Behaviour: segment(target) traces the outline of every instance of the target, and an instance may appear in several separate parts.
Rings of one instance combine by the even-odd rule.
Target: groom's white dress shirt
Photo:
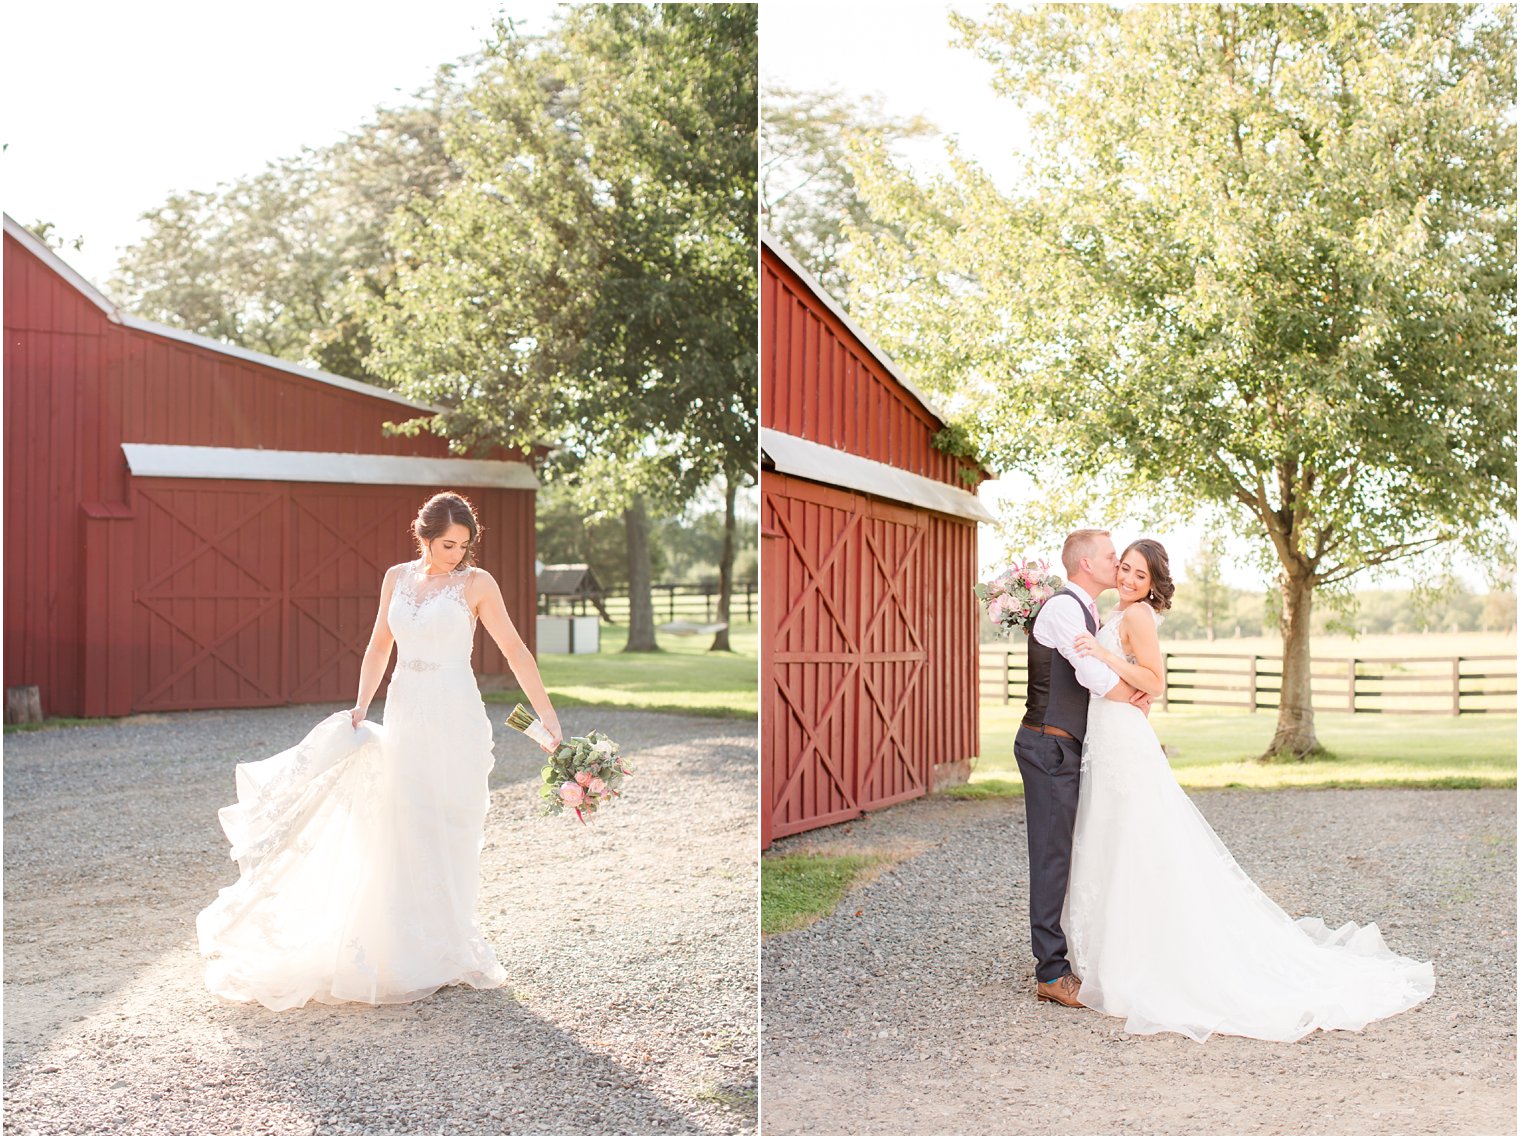
[[[1069,583],[1064,587],[1076,596],[1058,595],[1053,597],[1042,606],[1035,619],[1032,634],[1039,643],[1057,651],[1073,666],[1077,680],[1095,696],[1103,696],[1120,681],[1118,674],[1095,656],[1078,656],[1075,651],[1075,642],[1078,635],[1088,631],[1080,608],[1085,606],[1100,626],[1095,603],[1080,587]]]

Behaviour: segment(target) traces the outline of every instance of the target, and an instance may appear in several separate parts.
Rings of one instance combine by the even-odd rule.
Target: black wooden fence
[[[657,583],[652,586],[655,621],[674,621],[679,619],[710,624],[716,620],[719,592],[715,583]],[[730,623],[754,624],[758,609],[758,594],[756,582],[743,582],[734,584],[730,602]],[[603,599],[610,620],[620,624],[627,624],[630,608],[629,596],[625,593],[609,594]],[[546,598],[539,597],[539,613],[556,612],[596,613],[590,602],[555,599],[551,605],[546,605]]]
[[[1481,655],[1413,658],[1385,657],[1315,658],[1311,661],[1311,693],[1316,710],[1367,713],[1385,712],[1456,715],[1480,713],[1516,714],[1517,664],[1514,656]],[[1252,710],[1277,708],[1282,685],[1282,657],[1277,655],[1194,652],[1163,653],[1167,688],[1159,706],[1215,706]],[[1025,648],[982,647],[980,691],[983,703],[1023,703],[1027,678]]]

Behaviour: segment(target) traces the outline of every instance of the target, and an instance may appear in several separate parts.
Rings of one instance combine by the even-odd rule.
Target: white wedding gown
[[[327,718],[296,746],[270,758],[236,766],[237,803],[218,812],[241,873],[197,918],[200,949],[207,960],[207,986],[220,996],[282,1010],[314,1001],[383,1004],[413,1001],[455,982],[486,989],[503,984],[506,974],[474,924],[494,736],[469,663],[476,621],[463,596],[471,569],[429,578],[414,563],[401,569],[388,614],[399,655],[385,703],[384,726],[366,721],[356,732],[346,711]]]
[[[1317,1029],[1357,1029],[1411,1008],[1430,996],[1434,988],[1433,965],[1392,954],[1375,924],[1329,929],[1319,918],[1292,919],[1248,878],[1178,784],[1144,712],[1126,704],[1094,697],[1089,708],[1068,893],[1063,918],[1083,1003],[1105,1014],[1126,1017],[1129,1033],[1178,1032],[1201,1042],[1215,1032],[1276,1041],[1295,1041]],[[1117,613],[1099,630],[1099,643],[1121,653]]]

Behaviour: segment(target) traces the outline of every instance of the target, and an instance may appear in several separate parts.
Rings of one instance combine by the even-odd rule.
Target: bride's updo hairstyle
[[[465,526],[470,536],[458,568],[472,565],[483,529],[479,524],[470,501],[455,492],[442,492],[429,499],[420,510],[411,527],[419,549],[419,556],[426,556],[425,544],[440,537],[454,524]]]
[[[1175,589],[1170,573],[1168,556],[1162,544],[1151,539],[1140,539],[1131,543],[1122,553],[1121,560],[1128,558],[1131,552],[1138,551],[1145,560],[1150,576],[1150,591],[1146,600],[1158,613],[1170,608]]]

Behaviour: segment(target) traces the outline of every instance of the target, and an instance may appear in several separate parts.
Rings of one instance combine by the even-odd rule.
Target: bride
[[[1290,1042],[1319,1029],[1356,1029],[1416,1006],[1434,992],[1433,966],[1392,954],[1375,924],[1329,929],[1319,918],[1292,919],[1250,880],[1178,784],[1144,712],[1126,702],[1095,697],[1090,701],[1067,899],[1061,925],[1070,937],[1083,1005],[1123,1018],[1130,1033],[1178,1032],[1201,1042],[1212,1032]],[[1159,695],[1163,669],[1156,627],[1174,592],[1166,553],[1158,543],[1144,538],[1125,549],[1117,572],[1120,608],[1097,633],[1078,636],[1077,652],[1098,657],[1134,687]]]
[[[431,497],[412,524],[420,557],[385,572],[375,624],[362,664],[356,705],[323,721],[300,744],[271,758],[237,766],[237,803],[219,812],[241,875],[198,916],[197,927],[210,990],[233,1001],[256,1001],[275,1011],[318,1002],[402,1003],[419,999],[450,983],[490,989],[504,983],[505,972],[474,924],[494,734],[469,664],[477,622],[485,625],[550,734],[550,752],[562,734],[533,658],[515,629],[493,576],[470,564],[482,532],[470,503],[455,493]],[[364,720],[395,643],[399,648],[381,726]]]

